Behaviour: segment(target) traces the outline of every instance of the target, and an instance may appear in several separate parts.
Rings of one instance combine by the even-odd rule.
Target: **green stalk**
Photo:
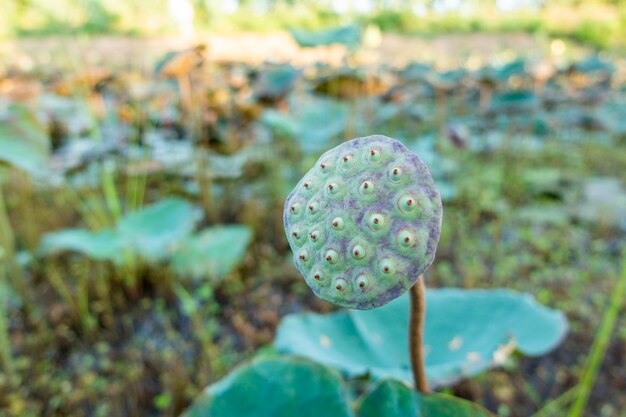
[[[24,280],[24,276],[17,260],[15,246],[15,238],[13,230],[9,220],[7,205],[5,203],[3,190],[0,183],[0,244],[4,249],[4,258],[5,258],[10,279],[16,291],[17,291],[24,301],[26,300],[27,291]]]
[[[15,383],[16,377],[16,371],[11,353],[9,325],[8,320],[8,307],[6,301],[6,273],[3,262],[0,262],[0,360],[2,361],[3,366],[11,384]],[[0,254],[0,261],[2,260],[2,254]]]
[[[583,374],[579,387],[578,394],[576,399],[568,414],[569,417],[581,417],[586,409],[587,403],[605,355],[607,349],[621,309],[624,305],[626,293],[626,251],[623,258],[622,271],[616,286],[613,291],[609,305],[605,311],[601,325],[593,343]]]
[[[563,409],[567,404],[571,403],[573,399],[578,395],[579,385],[576,385],[565,392],[556,398],[552,400],[545,405],[530,417],[546,417],[556,415],[563,415],[564,413]]]
[[[49,261],[46,270],[46,276],[49,282],[52,287],[63,300],[66,306],[72,309],[72,312],[77,319],[80,319],[79,310],[77,304],[72,295],[71,291],[57,270],[56,266],[53,266]]]
[[[103,163],[102,170],[102,175],[101,180],[106,203],[110,213],[115,221],[120,219],[122,215],[122,210],[120,201],[118,196],[114,177],[112,171],[110,170]]]

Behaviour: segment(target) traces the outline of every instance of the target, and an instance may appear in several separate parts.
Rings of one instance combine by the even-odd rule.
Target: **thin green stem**
[[[563,408],[570,403],[577,396],[579,389],[579,385],[574,386],[556,398],[552,400],[546,404],[540,409],[529,417],[546,417],[556,415],[563,415],[564,413]]]
[[[121,205],[117,192],[113,171],[106,166],[106,164],[103,164],[102,169],[102,178],[101,176],[103,190],[107,207],[111,215],[115,221],[119,220],[122,214],[122,210]]]
[[[626,293],[626,252],[623,258],[623,262],[621,274],[611,297],[610,303],[605,311],[601,325],[593,343],[581,380],[577,397],[568,414],[569,417],[580,417],[584,414],[585,409],[607,349],[621,309],[624,305]]]
[[[423,280],[423,276],[420,276],[417,281],[410,290],[410,298],[411,302],[410,307],[409,338],[409,350],[416,391],[424,393],[428,393],[429,389],[426,376],[423,346],[423,339],[425,315],[426,304],[425,291]]]
[[[14,232],[9,219],[7,206],[4,199],[4,194],[1,183],[0,185],[0,244],[4,249],[4,257],[6,261],[8,271],[11,282],[15,289],[24,300],[26,298],[27,292],[22,271],[16,257],[15,240]]]
[[[2,256],[0,256],[0,359],[11,384],[15,382],[16,378],[16,373],[11,352],[8,316],[8,309],[6,293],[6,275],[5,266],[2,260]]]

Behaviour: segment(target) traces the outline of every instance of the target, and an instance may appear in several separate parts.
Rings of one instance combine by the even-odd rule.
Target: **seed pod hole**
[[[332,195],[336,195],[339,191],[339,186],[338,184],[333,182],[333,183],[328,184],[326,189],[327,189],[328,194]]]
[[[392,260],[388,258],[384,258],[380,263],[380,269],[382,273],[387,274],[393,274],[395,271],[395,266]]]
[[[320,163],[320,171],[323,173],[328,173],[329,171],[329,166],[327,162],[325,161]]]
[[[365,275],[361,274],[356,279],[356,284],[359,288],[363,289],[367,287],[368,285],[368,279]]]
[[[319,231],[315,230],[309,234],[310,239],[314,242],[315,242],[319,239],[320,233]]]
[[[342,218],[340,217],[336,217],[332,220],[331,225],[335,230],[343,230],[344,226],[344,222]]]
[[[324,255],[324,259],[330,264],[336,264],[339,258],[339,254],[336,250],[332,249],[328,249],[325,253]]]
[[[306,181],[303,183],[303,187],[308,191],[311,191],[313,189],[314,185],[315,184],[311,181]]]
[[[411,212],[415,210],[417,208],[418,204],[417,200],[414,196],[408,195],[404,195],[399,199],[398,203],[398,207],[404,212]]]
[[[296,215],[300,213],[302,207],[300,203],[294,203],[290,205],[290,213],[293,213],[291,214]]]
[[[414,233],[411,230],[407,229],[402,229],[398,234],[398,242],[401,247],[408,248],[414,246],[416,242],[416,238]]]
[[[322,273],[319,271],[315,271],[312,276],[313,276],[313,279],[317,281],[321,281],[322,279]]]
[[[304,249],[301,249],[298,255],[298,258],[301,260],[299,261],[305,262],[309,260],[310,256],[309,257],[309,252],[308,250],[303,248]]]
[[[374,184],[370,181],[365,181],[360,185],[359,192],[362,195],[371,195],[374,191]]]
[[[388,172],[388,177],[390,181],[395,183],[399,182],[402,178],[403,173],[402,168],[398,167],[394,167]]]
[[[365,249],[362,245],[356,244],[352,249],[352,254],[354,258],[358,259],[362,259],[366,256]]]
[[[342,156],[340,160],[340,167],[344,170],[346,170],[350,168],[354,163],[354,159],[352,154],[347,154],[343,156]]]
[[[385,217],[380,213],[373,213],[371,214],[370,214],[367,220],[368,227],[372,230],[375,231],[381,230],[384,226],[386,221]]]
[[[379,148],[372,148],[369,152],[367,158],[369,162],[371,162],[375,163],[380,162],[382,156]]]
[[[308,213],[312,215],[318,213],[319,209],[319,203],[316,201],[312,201],[314,202],[309,203],[308,208]]]
[[[342,278],[337,278],[335,281],[335,289],[338,291],[343,291],[347,289],[348,288],[348,284],[346,280]]]
[[[294,229],[291,233],[291,235],[294,239],[299,240],[300,240],[301,236],[301,234],[299,230],[298,229]]]

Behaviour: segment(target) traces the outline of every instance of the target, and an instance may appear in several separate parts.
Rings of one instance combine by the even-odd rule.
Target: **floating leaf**
[[[110,230],[95,232],[79,229],[67,229],[56,232],[46,234],[43,238],[40,245],[41,252],[46,255],[69,251],[76,252],[95,260],[109,260],[119,264],[123,263],[123,255],[125,247],[124,241],[120,235]]]
[[[355,48],[359,46],[361,41],[361,28],[357,25],[350,25],[342,27],[334,28],[318,31],[310,31],[298,29],[291,29],[290,32],[296,42],[302,47],[314,47],[335,44],[342,44],[349,48]]]
[[[177,273],[184,275],[190,275],[196,278],[224,278],[240,263],[251,240],[251,231],[248,227],[240,225],[224,226],[212,227],[186,239],[179,245],[173,255],[173,266]]]
[[[281,357],[267,357],[258,359],[235,370],[222,380],[208,387],[205,391],[181,417],[294,417],[350,417],[352,414],[345,389],[340,378],[335,372],[317,364],[301,359]]]
[[[622,185],[619,179],[608,177],[598,177],[587,180],[584,186],[583,195],[583,202],[575,208],[575,213],[578,217],[588,221],[619,227],[626,231],[626,190]]]
[[[539,99],[535,93],[531,91],[519,90],[515,91],[511,91],[500,94],[494,97],[491,106],[491,111],[495,112],[500,111],[508,112],[521,111],[528,111],[537,108],[540,104]]]
[[[537,304],[531,296],[506,290],[474,290],[443,289],[427,291],[427,316],[425,322],[426,371],[431,386],[449,385],[462,378],[474,375],[502,362],[516,348],[528,355],[541,355],[558,345],[567,331],[567,323],[563,314]],[[369,373],[374,378],[390,377],[406,381],[412,381],[407,349],[408,343],[407,337],[409,302],[408,296],[403,296],[378,309],[368,311],[346,310],[327,315],[309,314],[287,316],[279,327],[275,344],[279,351],[305,356],[324,364],[334,366],[351,376],[361,376]]]
[[[256,89],[256,97],[262,100],[276,100],[286,95],[293,87],[301,72],[289,64],[285,64],[268,69],[261,73]]]
[[[32,114],[25,107],[19,106],[11,106],[6,114],[0,114],[0,164],[7,163],[25,171],[30,174],[36,176],[43,176],[46,172],[45,167],[47,163],[47,158],[49,154],[49,139],[47,133]]]
[[[175,244],[190,234],[202,216],[201,211],[188,202],[177,198],[170,198],[146,207],[141,210],[127,214],[118,223],[117,230],[131,245],[135,251],[148,260],[160,260],[168,255]]]
[[[494,415],[477,404],[453,396],[441,394],[431,394],[425,395],[414,391],[400,382],[391,380],[383,380],[362,400],[359,411],[359,417],[473,417],[489,417]]]
[[[344,104],[336,100],[319,98],[313,98],[296,104],[292,113],[288,115],[272,110],[267,110],[263,113],[262,121],[277,133],[290,136],[299,141],[305,153],[312,153],[328,147],[328,143],[332,138],[337,137],[345,130],[348,117],[348,110]]]

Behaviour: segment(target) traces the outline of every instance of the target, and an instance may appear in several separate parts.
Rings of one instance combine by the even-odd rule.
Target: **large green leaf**
[[[259,359],[240,367],[220,381],[210,386],[206,390],[183,415],[183,417],[303,417],[350,417],[352,414],[345,389],[340,378],[335,372],[324,367],[304,360],[284,357],[260,358]]]
[[[452,396],[440,394],[432,394],[424,395],[416,392],[400,382],[391,380],[383,380],[362,400],[359,411],[359,417],[489,417],[493,414],[474,403]]]
[[[118,233],[127,241],[136,252],[146,259],[152,261],[163,259],[170,254],[176,244],[191,233],[202,216],[201,211],[188,202],[177,198],[169,198],[162,201],[146,207],[139,211],[129,213],[120,220],[117,226]]]
[[[32,175],[41,176],[46,173],[47,158],[50,150],[48,136],[46,132],[36,119],[26,108],[19,106],[12,106],[6,114],[0,113],[0,164],[5,163],[14,166],[27,172]]]
[[[528,355],[540,355],[552,349],[561,342],[567,330],[567,323],[563,314],[539,305],[530,295],[504,290],[476,290],[441,289],[427,291],[427,311],[425,325],[426,372],[430,383],[434,387],[452,384],[462,378],[474,375],[502,362],[516,348]],[[390,377],[411,382],[407,335],[409,298],[405,295],[380,308],[368,311],[346,310],[327,315],[301,314],[286,317],[279,327],[275,344],[279,351],[305,356],[324,364],[334,366],[350,376],[370,375],[375,378]]]
[[[222,278],[229,274],[231,270],[239,264],[243,258],[248,245],[251,239],[251,231],[248,227],[240,225],[220,226],[207,229],[182,241],[175,251],[173,257],[173,266],[177,273],[184,275],[190,275],[196,278]]]
[[[44,236],[41,242],[40,247],[41,252],[45,255],[68,251],[76,252],[96,260],[109,260],[118,263],[123,263],[124,240],[116,233],[109,230],[98,232],[92,232],[87,230],[77,229],[68,229],[55,232],[49,233]]]

